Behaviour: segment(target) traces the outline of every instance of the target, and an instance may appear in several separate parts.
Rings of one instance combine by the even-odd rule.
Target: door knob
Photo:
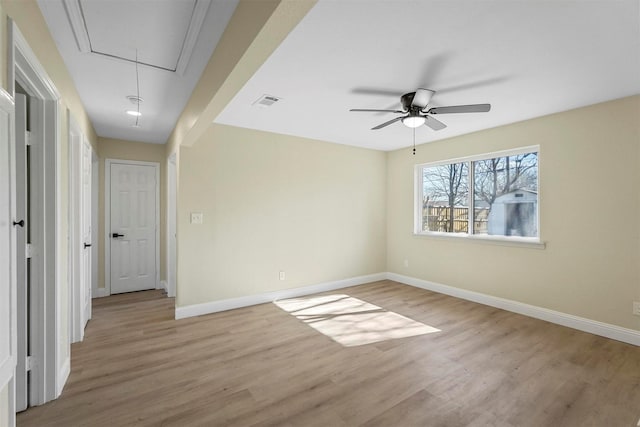
[[[84,242],[84,247],[85,249],[92,246],[91,244],[85,243]]]
[[[126,236],[124,234],[114,233],[112,233],[112,237],[115,238],[122,237]]]
[[[25,221],[23,220],[19,220],[21,221],[13,221],[13,225],[16,226],[16,225],[22,227],[24,227]]]

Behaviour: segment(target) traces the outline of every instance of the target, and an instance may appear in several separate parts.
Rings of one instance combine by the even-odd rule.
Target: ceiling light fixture
[[[135,95],[128,95],[130,96],[126,96],[126,99],[130,101],[132,104],[137,105],[138,103],[142,103],[144,100],[141,98]]]
[[[416,116],[411,115],[406,117],[402,118],[402,123],[406,126],[410,128],[416,128],[424,124],[426,120],[424,116],[420,116],[416,115]]]
[[[138,50],[136,49],[135,65],[136,79],[136,96],[126,96],[130,101],[136,105],[137,109],[135,110],[127,110],[126,113],[132,116],[136,116],[136,120],[132,127],[139,128],[139,119],[141,115],[140,108],[140,103],[142,102],[142,98],[140,96],[139,78],[138,63]]]

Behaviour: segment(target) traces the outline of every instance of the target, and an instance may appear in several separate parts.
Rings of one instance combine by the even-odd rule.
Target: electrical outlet
[[[285,273],[284,271],[280,271],[279,274],[279,280],[285,280]]]
[[[640,316],[640,302],[634,301],[633,304],[633,314],[636,315]]]
[[[407,267],[409,267],[409,262],[406,258],[404,261],[404,265],[405,269]]]

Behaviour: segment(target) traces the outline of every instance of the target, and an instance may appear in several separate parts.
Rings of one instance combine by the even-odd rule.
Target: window
[[[538,239],[538,147],[528,147],[523,149],[477,156],[472,158],[420,165],[416,166],[417,189],[416,208],[416,230],[417,234],[452,233],[457,235],[496,236],[508,236]]]

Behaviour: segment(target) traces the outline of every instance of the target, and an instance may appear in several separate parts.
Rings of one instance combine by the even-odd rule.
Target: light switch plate
[[[190,216],[190,223],[193,224],[202,224],[203,222],[203,213],[199,212],[192,212]]]

